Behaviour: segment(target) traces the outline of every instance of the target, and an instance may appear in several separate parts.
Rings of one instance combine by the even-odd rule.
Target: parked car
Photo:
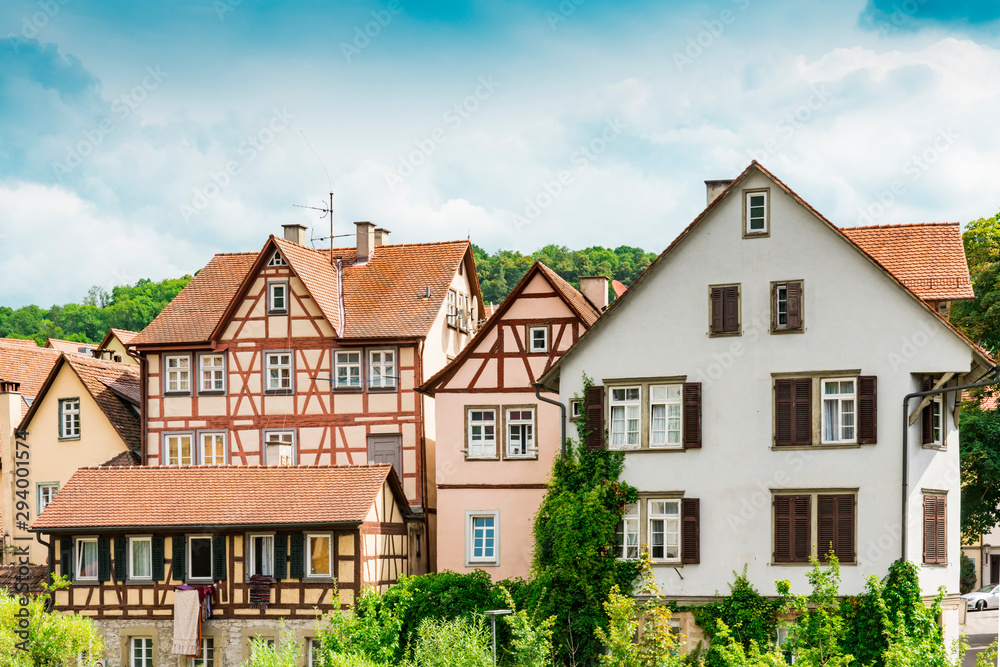
[[[988,585],[976,590],[961,596],[967,603],[967,609],[979,611],[1000,608],[1000,585]]]

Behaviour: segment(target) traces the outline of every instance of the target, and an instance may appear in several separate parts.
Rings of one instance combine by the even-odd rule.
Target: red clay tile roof
[[[9,595],[17,596],[21,594],[20,585],[27,584],[29,594],[38,594],[46,592],[41,583],[47,583],[48,577],[48,568],[44,565],[29,565],[26,574],[18,572],[20,566],[14,563],[0,564],[0,589],[6,589]]]
[[[888,270],[923,300],[954,300],[975,298],[968,269],[959,222],[949,223],[930,223],[842,228],[843,233]]]
[[[0,338],[0,343],[5,343],[14,344],[25,345],[33,347],[38,347],[34,340],[19,339],[13,338]]]
[[[273,246],[279,249],[292,270],[302,281],[332,327],[344,338],[393,338],[426,336],[444,304],[452,279],[471,248],[470,241],[386,245],[378,246],[367,264],[355,267],[355,248],[333,248],[334,265],[330,264],[330,250],[311,249],[273,236],[261,252],[216,256],[132,343],[137,346],[178,343],[195,343],[208,341],[226,313],[240,296],[244,280],[259,258],[270,258]],[[431,290],[431,298],[425,298],[428,286]],[[339,276],[336,261],[340,260],[341,272]],[[478,298],[478,283],[473,279]]]
[[[138,332],[127,330],[112,328],[111,327],[98,347],[103,350],[109,344],[112,337],[116,337],[121,343],[121,344],[127,348],[132,341],[138,334]]]
[[[573,311],[579,316],[588,328],[600,317],[600,313],[591,302],[554,271],[541,262],[536,262],[539,268],[556,291],[560,293]]]
[[[617,280],[612,280],[612,288],[615,293],[616,297],[620,297],[627,291],[627,286]]]
[[[351,523],[362,522],[391,473],[391,464],[359,466],[243,466],[141,467],[88,467],[78,469],[34,523],[31,529],[44,532],[76,529],[123,528],[257,526]]]
[[[232,296],[242,283],[244,278],[257,258],[258,253],[221,253],[215,255],[209,262],[183,289],[150,324],[132,340],[132,345],[204,342],[208,340],[216,324],[226,309]]]
[[[94,344],[56,339],[49,338],[46,343],[45,347],[68,353],[89,355],[91,351],[98,347]],[[85,352],[80,352],[81,349],[85,349]]]
[[[139,465],[141,462],[138,453],[131,451],[123,451],[102,464],[101,467],[130,467]]]
[[[19,382],[22,396],[33,399],[37,395],[53,367],[63,353],[56,350],[0,341],[0,377],[8,381]],[[26,412],[26,407],[22,412]]]

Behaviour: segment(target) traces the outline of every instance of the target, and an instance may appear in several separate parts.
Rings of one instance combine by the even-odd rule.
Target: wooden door
[[[995,585],[1000,583],[1000,556],[996,555],[990,555],[990,579],[989,583]]]
[[[368,436],[368,464],[376,464],[387,463],[393,466],[398,477],[402,480],[402,449],[401,434],[373,434]]]

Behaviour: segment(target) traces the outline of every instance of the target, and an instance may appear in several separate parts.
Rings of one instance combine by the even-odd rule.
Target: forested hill
[[[34,339],[41,346],[49,338],[95,343],[100,342],[110,327],[138,331],[147,326],[191,279],[189,275],[182,278],[153,282],[145,278],[132,286],[115,286],[110,293],[100,287],[91,287],[82,303],[70,303],[45,309],[32,304],[16,310],[0,305],[0,338]],[[500,303],[535,261],[542,261],[576,287],[580,276],[605,275],[629,285],[657,256],[638,248],[621,246],[613,250],[597,246],[577,251],[570,250],[564,246],[549,245],[527,256],[515,251],[503,250],[490,254],[474,244],[474,253],[484,299],[487,303]]]

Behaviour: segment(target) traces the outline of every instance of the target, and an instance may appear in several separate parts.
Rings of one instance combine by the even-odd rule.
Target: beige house
[[[106,360],[137,365],[139,364],[138,360],[129,353],[132,341],[139,333],[121,329],[111,328],[93,353],[95,357]]]

